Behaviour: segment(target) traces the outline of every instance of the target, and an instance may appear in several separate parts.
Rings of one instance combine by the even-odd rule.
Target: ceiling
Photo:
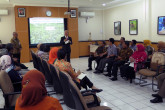
[[[11,7],[17,5],[34,6],[43,6],[60,7],[67,7],[68,3],[68,0],[0,0],[0,7]],[[138,1],[136,0],[70,0],[70,3],[71,7],[88,8],[107,8],[121,5],[127,3],[135,1]],[[102,5],[104,4],[105,6]]]

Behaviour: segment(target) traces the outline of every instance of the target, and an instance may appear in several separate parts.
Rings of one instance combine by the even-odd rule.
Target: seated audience
[[[151,41],[149,40],[145,40],[143,41],[145,49],[146,52],[148,57],[147,60],[146,64],[145,64],[147,68],[150,68],[150,63],[152,55],[154,51],[152,47],[151,46]],[[145,76],[144,78],[146,78]]]
[[[145,40],[143,41],[145,49],[145,50],[147,53],[148,57],[153,54],[153,50],[154,51],[152,47],[151,46],[151,41],[149,40]]]
[[[45,87],[45,78],[43,74],[37,70],[31,70],[23,77],[22,86],[22,92],[18,99],[17,99],[16,103],[15,110],[62,110],[62,108],[58,100],[52,97],[47,96],[47,91]]]
[[[28,68],[29,67],[27,67],[23,64],[20,63],[17,58],[13,58],[13,44],[10,43],[6,45],[6,49],[8,50],[8,54],[11,58],[13,66],[14,66],[14,70],[19,71],[19,73],[24,74],[28,71],[29,71]]]
[[[145,51],[145,47],[141,44],[138,44],[136,50],[133,54],[129,59],[130,63],[120,67],[121,78],[122,77],[127,77],[125,78],[130,79],[131,84],[132,83],[132,79],[135,79],[135,73],[137,69],[137,66],[139,62],[143,62],[146,61],[147,57],[147,55]]]
[[[41,44],[38,52],[37,51],[37,56],[41,57],[42,59],[48,61],[49,60],[49,56],[50,46],[46,44]]]
[[[103,41],[100,45],[96,50],[93,56],[92,54],[88,59],[88,67],[87,71],[93,70],[92,69],[92,62],[94,59],[97,63],[97,66],[98,66],[101,59],[105,57],[101,55],[106,51],[106,46],[105,48],[106,43]],[[95,68],[97,69],[97,67]]]
[[[136,45],[137,41],[136,40],[132,40],[130,46],[131,49],[135,51],[136,51],[137,46]]]
[[[165,53],[165,42],[161,41],[159,41],[157,45],[158,48],[158,52],[162,52]]]
[[[107,63],[114,60],[114,59],[117,55],[117,49],[115,45],[114,44],[114,40],[115,39],[111,38],[109,39],[109,43],[110,41],[109,46],[106,52],[102,54],[102,56],[105,55],[107,55],[107,57],[102,59],[101,60],[97,69],[94,73],[103,73],[103,71],[105,67],[106,63]]]
[[[43,44],[39,43],[37,46],[37,50],[35,54],[38,55],[39,50],[40,52],[40,46]]]
[[[21,82],[22,81],[22,77],[18,72],[14,70],[14,66],[12,65],[12,61],[10,56],[8,55],[3,55],[0,59],[0,70],[5,70],[6,74],[7,72],[9,76],[12,82],[12,83]],[[21,85],[17,84],[19,85],[12,85],[14,86],[14,90],[17,91],[21,91]]]
[[[118,56],[114,61],[110,61],[108,64],[108,73],[109,75],[107,76],[111,77],[111,74],[113,75],[113,78],[111,78],[112,81],[116,81],[117,80],[117,76],[118,66],[119,68],[122,64],[123,66],[125,62],[128,61],[129,57],[131,56],[133,52],[131,48],[129,48],[129,42],[128,41],[124,41],[126,42],[122,43],[122,47],[123,47],[120,51]],[[112,74],[111,72],[111,68],[112,70]]]
[[[122,49],[122,43],[125,42],[125,38],[123,37],[121,37],[120,42],[120,44],[118,46],[119,49]]]
[[[95,90],[96,92],[100,92],[103,90],[101,89],[96,88],[93,84],[88,78],[89,77],[85,76],[81,79],[78,79],[78,77],[81,73],[80,70],[76,73],[73,69],[70,63],[66,61],[66,54],[64,50],[63,49],[59,49],[57,55],[58,58],[54,65],[56,67],[61,71],[64,71],[70,75],[73,80],[77,85],[79,88],[80,90],[81,88],[82,87],[87,89],[87,86],[93,90]]]
[[[163,102],[163,98],[165,97],[165,73],[160,74],[157,78],[158,82],[158,86],[159,92],[157,94],[153,94],[151,95],[156,98],[153,99],[149,101],[152,103],[159,103]]]
[[[50,50],[49,55],[49,59],[48,63],[50,64],[54,64],[55,60],[56,62],[57,57],[57,53],[59,49],[60,48],[54,47]]]

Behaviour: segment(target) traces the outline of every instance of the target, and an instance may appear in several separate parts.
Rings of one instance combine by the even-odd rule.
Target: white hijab
[[[0,59],[0,70],[5,70],[11,66],[12,60],[11,62],[11,57],[8,55],[3,55]]]

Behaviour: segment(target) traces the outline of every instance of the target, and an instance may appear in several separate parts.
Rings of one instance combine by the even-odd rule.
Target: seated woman
[[[8,54],[11,58],[12,62],[13,65],[15,70],[17,71],[21,71],[22,74],[25,74],[28,70],[29,72],[28,68],[29,67],[27,67],[23,64],[20,63],[17,58],[13,58],[13,44],[9,43],[6,45],[6,49],[8,50]]]
[[[12,64],[11,57],[8,55],[3,55],[0,59],[0,70],[5,70],[6,72],[6,74],[7,72],[9,76],[12,82],[12,83],[21,82],[22,81],[22,77],[18,72],[14,70],[14,66]],[[21,91],[21,84],[17,84],[15,85],[14,83],[13,87],[14,85],[14,91]]]
[[[55,47],[51,49],[49,53],[49,59],[48,63],[50,64],[54,64],[54,63],[57,58],[57,53],[59,49],[60,48]]]
[[[131,84],[132,83],[132,79],[136,78],[135,77],[135,73],[137,68],[137,64],[140,62],[146,61],[147,57],[147,55],[145,51],[145,47],[141,44],[138,44],[136,50],[133,54],[134,55],[130,56],[130,60],[129,58],[130,62],[130,64],[129,65],[125,65],[121,67],[120,66],[121,77],[127,77],[125,78],[130,79]]]
[[[47,91],[45,87],[45,78],[42,73],[37,70],[32,70],[28,72],[27,73],[23,78],[22,84],[23,88],[22,89],[22,93],[19,97],[16,102],[15,110],[62,110],[62,108],[58,100],[52,97],[47,96]]]
[[[41,57],[41,59],[48,61],[49,60],[49,56],[50,46],[46,44],[41,44],[40,47],[39,51],[37,52],[37,56]]]
[[[67,72],[76,83],[80,90],[81,88],[82,87],[87,89],[87,86],[92,89],[96,91],[96,92],[100,92],[103,90],[101,89],[96,88],[93,84],[86,76],[80,80],[79,78],[78,80],[78,76],[81,74],[80,70],[76,73],[73,69],[70,63],[66,61],[66,54],[64,50],[63,49],[59,49],[57,55],[58,58],[54,65],[56,67],[61,71],[63,71]]]
[[[163,102],[163,98],[165,98],[165,73],[160,74],[157,78],[158,82],[158,86],[159,92],[157,94],[153,94],[151,95],[156,98],[153,99],[149,101],[152,103],[159,103]]]

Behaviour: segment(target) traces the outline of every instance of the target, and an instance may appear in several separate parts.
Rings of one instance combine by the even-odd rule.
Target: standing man
[[[17,58],[18,60],[16,61],[20,62],[21,51],[22,47],[20,42],[18,38],[18,33],[17,32],[13,32],[13,39],[12,37],[11,42],[13,45],[13,58]]]
[[[72,38],[68,36],[68,30],[65,30],[64,33],[65,35],[62,37],[61,38],[60,45],[61,43],[62,47],[65,51],[67,55],[67,62],[70,62],[70,57],[71,49],[70,45],[72,44]]]

